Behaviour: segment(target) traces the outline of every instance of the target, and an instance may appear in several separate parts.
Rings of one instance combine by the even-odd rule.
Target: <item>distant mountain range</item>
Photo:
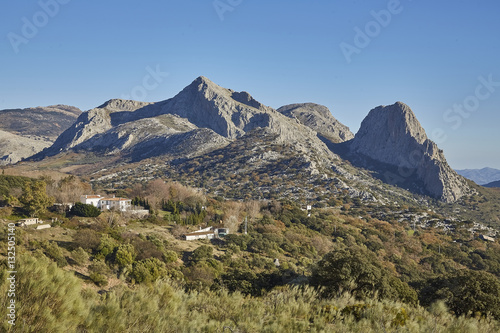
[[[482,185],[485,187],[496,188],[498,188],[496,187],[500,188],[500,181],[496,181],[492,182],[490,182],[490,183]]]
[[[464,177],[474,181],[479,185],[485,185],[493,182],[500,181],[500,170],[492,168],[487,167],[480,169],[470,169],[456,170],[456,172]]]
[[[238,92],[221,87],[204,77],[199,77],[174,97],[157,103],[147,103],[128,100],[113,99],[98,107],[81,114],[75,122],[61,134],[53,144],[30,159],[38,161],[70,152],[103,156],[119,158],[120,172],[113,172],[113,165],[107,162],[101,167],[107,169],[101,178],[116,185],[126,179],[135,179],[146,174],[166,175],[173,178],[188,179],[198,186],[216,189],[216,184],[223,184],[223,188],[232,188],[234,196],[258,192],[265,196],[274,193],[282,196],[295,195],[306,189],[310,195],[347,192],[352,195],[371,200],[385,200],[374,192],[380,181],[448,202],[453,202],[472,191],[465,180],[449,167],[442,152],[427,136],[411,109],[401,102],[371,110],[356,135],[338,121],[326,107],[311,103],[286,105],[276,110],[262,104],[246,92]],[[92,170],[93,175],[98,175],[101,170]],[[393,193],[395,188],[386,191]]]
[[[78,108],[64,105],[53,105],[53,106],[22,109],[12,109],[0,110],[0,165],[15,163],[40,151],[45,148],[50,146],[63,131],[73,124],[81,112]]]

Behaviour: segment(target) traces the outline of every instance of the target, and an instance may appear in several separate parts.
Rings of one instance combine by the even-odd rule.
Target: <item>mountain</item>
[[[470,169],[456,170],[457,173],[475,182],[479,185],[484,185],[496,181],[500,180],[500,170],[486,167],[481,169]]]
[[[469,191],[465,181],[449,168],[442,153],[433,142],[427,139],[424,131],[409,108],[401,103],[372,110],[355,136],[323,106],[311,103],[286,105],[276,110],[257,101],[248,92],[238,92],[221,87],[204,77],[199,77],[174,97],[157,103],[149,103],[118,99],[110,100],[98,107],[81,114],[75,123],[60,135],[52,146],[33,156],[34,161],[71,152],[119,158],[119,171],[115,171],[109,161],[87,167],[87,174],[92,174],[95,181],[110,186],[146,175],[162,175],[233,197],[306,197],[310,199],[335,194],[349,195],[367,200],[387,201],[390,195],[411,197],[413,194],[393,188],[383,190],[373,175],[393,169],[399,177],[406,174],[402,188],[450,202],[456,200]],[[418,155],[420,160],[414,165],[404,159],[411,161]],[[392,184],[392,179],[378,177],[384,182]]]
[[[34,154],[51,145],[62,132],[74,123],[81,111],[75,107],[63,105],[53,105],[53,106],[22,109],[12,109],[0,110],[0,165],[15,163]]]
[[[486,184],[482,185],[485,187],[496,188],[500,188],[500,181],[496,181]]]
[[[64,151],[73,150],[88,150],[104,152],[108,154],[121,154],[135,161],[157,156],[174,157],[193,157],[220,148],[258,128],[265,128],[271,133],[277,134],[276,141],[295,144],[296,149],[303,152],[310,151],[333,158],[334,154],[320,140],[316,139],[316,132],[305,126],[258,102],[245,92],[238,92],[220,87],[204,77],[199,77],[174,97],[168,100],[156,103],[147,103],[123,100],[111,100],[96,108],[83,113],[74,124],[63,133],[50,148],[38,154],[36,158],[52,156]]]
[[[347,141],[354,138],[354,134],[350,131],[348,127],[342,124],[336,119],[333,116],[328,108],[324,106],[312,103],[303,103],[299,104],[292,104],[280,107],[277,111],[291,118],[295,118],[301,123],[317,132],[318,134],[334,143],[339,143]]]
[[[439,149],[435,143],[428,139],[426,134],[410,107],[403,103],[398,102],[388,106],[380,106],[371,110],[368,115],[363,121],[359,130],[356,134],[350,145],[351,154],[362,160],[361,164],[368,168],[380,169],[387,181],[402,184],[409,187],[413,191],[418,192],[438,198],[446,202],[452,202],[471,192],[465,180],[450,168],[444,156],[443,151]],[[382,163],[382,166],[372,166],[374,162]]]

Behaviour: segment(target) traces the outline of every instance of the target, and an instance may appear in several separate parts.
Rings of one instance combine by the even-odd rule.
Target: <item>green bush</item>
[[[428,306],[434,302],[441,300],[458,316],[463,315],[475,315],[484,316],[491,314],[495,319],[500,319],[500,281],[492,274],[482,271],[474,271],[465,269],[446,274],[436,278],[430,279],[420,293],[420,300],[423,305]]]
[[[213,258],[213,249],[211,246],[207,245],[202,245],[193,251],[193,253],[190,259],[194,262],[199,262],[205,260],[207,260]]]
[[[332,252],[327,254],[317,263],[313,269],[311,280],[312,285],[324,287],[324,295],[330,297],[340,292],[348,291],[352,293],[356,298],[361,299],[369,298],[377,295],[381,299],[405,300],[415,304],[416,300],[416,292],[404,282],[400,281],[397,277],[393,276],[377,262],[377,258],[372,253],[359,248],[351,248]]]
[[[89,259],[89,255],[83,248],[79,247],[71,252],[72,256],[72,257],[75,262],[80,266],[82,266],[87,263]]]
[[[90,280],[96,284],[97,286],[102,287],[106,286],[108,284],[108,280],[106,276],[100,273],[94,272],[89,275]]]
[[[137,283],[150,283],[155,281],[160,278],[165,277],[167,274],[165,263],[156,258],[150,258],[135,263],[131,272],[131,276],[135,281]]]
[[[70,214],[82,217],[98,217],[101,213],[100,209],[96,207],[91,204],[85,204],[78,202],[70,209]]]
[[[67,265],[68,265],[68,263],[63,253],[62,249],[58,246],[56,242],[52,242],[44,241],[42,244],[44,251],[47,256],[55,261],[58,266],[59,267],[63,267]]]

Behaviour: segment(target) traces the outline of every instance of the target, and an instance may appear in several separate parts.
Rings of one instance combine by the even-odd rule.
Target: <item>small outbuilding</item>
[[[26,219],[22,219],[16,224],[19,226],[25,227],[30,225],[34,225],[43,223],[43,221],[38,218],[24,218]]]
[[[51,225],[49,224],[41,224],[43,225],[38,225],[36,228],[36,230],[46,229],[51,228]]]
[[[228,228],[222,228],[208,227],[191,233],[184,234],[185,240],[209,239],[211,239],[223,237],[230,233]]]

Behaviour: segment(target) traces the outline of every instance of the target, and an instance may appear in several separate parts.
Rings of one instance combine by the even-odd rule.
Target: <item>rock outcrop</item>
[[[288,117],[297,119],[299,122],[312,129],[325,138],[329,140],[333,143],[339,143],[354,139],[354,134],[349,129],[349,128],[341,123],[335,118],[327,107],[318,104],[310,103],[302,103],[298,104],[292,104],[280,107],[277,111],[287,116]]]
[[[428,139],[425,132],[412,111],[406,104],[399,102],[389,106],[380,106],[372,110],[363,121],[359,130],[350,146],[351,154],[356,154],[374,161],[380,162],[386,165],[395,167],[392,176],[400,181],[404,181],[411,178],[415,180],[422,185],[421,192],[447,202],[452,202],[469,193],[470,189],[463,178],[453,171],[446,161],[443,151],[439,149],[435,143]],[[366,164],[374,164],[368,160]]]
[[[81,112],[78,108],[64,105],[54,105],[54,106],[30,108],[24,109],[12,109],[0,110],[0,165],[12,164],[31,156],[50,146],[62,132],[73,124]]]
[[[23,159],[33,155],[51,145],[51,142],[35,137],[31,138],[29,137],[25,137],[0,130],[0,165],[4,165],[13,164]]]

